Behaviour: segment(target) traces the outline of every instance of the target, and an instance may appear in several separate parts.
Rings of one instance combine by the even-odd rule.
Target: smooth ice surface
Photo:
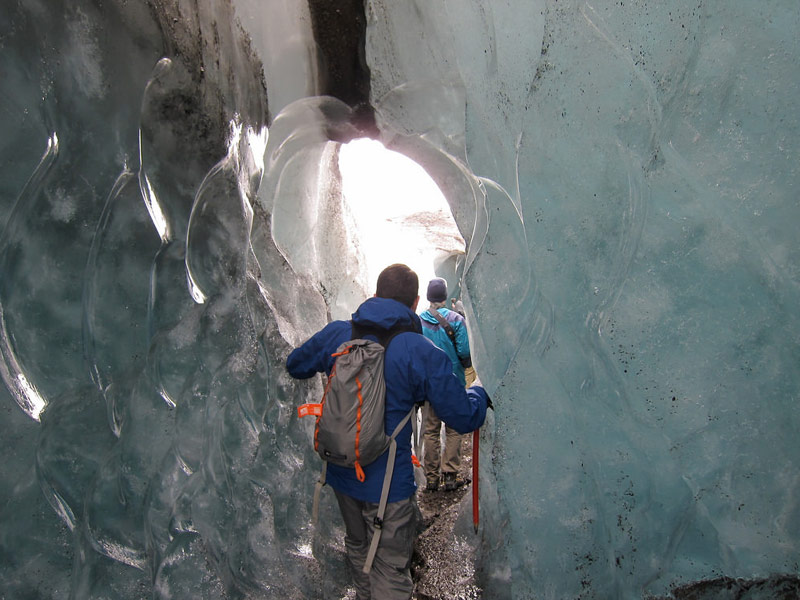
[[[477,573],[486,598],[637,598],[668,595],[672,587],[722,577],[753,579],[800,573],[800,322],[800,239],[797,234],[800,151],[800,14],[795,1],[629,2],[557,0],[403,2],[367,0],[366,58],[381,141],[423,163],[449,201],[467,245],[466,260],[440,268],[461,275],[475,364],[497,407],[482,432],[482,528],[477,538],[465,518],[462,541],[478,547]],[[341,531],[332,494],[324,494],[320,527],[314,536],[308,511],[319,464],[293,407],[320,393],[319,382],[293,382],[282,369],[286,353],[333,316],[347,315],[363,298],[364,258],[342,200],[336,141],[358,135],[350,107],[318,93],[326,65],[317,61],[307,6],[298,1],[160,2],[25,0],[7,5],[0,23],[0,226],[0,430],[0,595],[9,598],[342,598],[347,592]]]

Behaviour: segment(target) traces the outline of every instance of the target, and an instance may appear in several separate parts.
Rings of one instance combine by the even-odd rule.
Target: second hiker
[[[447,294],[447,284],[443,278],[434,278],[428,283],[427,298],[431,306],[420,315],[423,335],[445,352],[450,360],[452,371],[462,386],[466,385],[465,369],[472,372],[468,335],[464,317],[457,312],[446,308]],[[461,460],[461,450],[463,435],[446,424],[445,429],[446,436],[443,457],[440,440],[442,421],[434,404],[427,403],[424,409],[424,464],[427,491],[437,491],[443,478],[445,492],[454,490],[460,483],[457,477]]]

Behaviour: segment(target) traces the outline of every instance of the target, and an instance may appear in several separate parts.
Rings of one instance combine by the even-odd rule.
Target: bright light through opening
[[[358,229],[357,236],[366,260],[368,291],[374,293],[377,277],[383,268],[394,263],[405,263],[418,274],[422,297],[428,281],[434,277],[434,260],[451,254],[464,252],[465,243],[457,228],[447,201],[436,184],[420,165],[404,155],[388,150],[379,142],[367,138],[355,140],[342,146],[339,159],[343,196],[349,205]],[[426,305],[423,296],[420,307]]]

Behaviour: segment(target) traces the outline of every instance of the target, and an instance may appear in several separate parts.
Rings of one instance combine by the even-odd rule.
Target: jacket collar
[[[372,297],[360,305],[356,312],[352,314],[353,321],[361,325],[373,326],[383,329],[389,329],[399,326],[412,326],[415,331],[421,331],[421,325],[419,317],[411,309],[400,302],[392,299]]]

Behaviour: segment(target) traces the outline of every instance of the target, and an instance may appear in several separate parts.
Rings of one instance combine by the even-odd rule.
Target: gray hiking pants
[[[352,574],[357,593],[356,600],[410,600],[413,590],[410,567],[414,543],[421,517],[415,495],[403,501],[387,503],[385,511],[382,534],[370,574],[364,574],[362,570],[372,538],[374,528],[373,524],[378,508],[378,503],[364,502],[335,491],[346,530],[345,543],[347,558]]]

